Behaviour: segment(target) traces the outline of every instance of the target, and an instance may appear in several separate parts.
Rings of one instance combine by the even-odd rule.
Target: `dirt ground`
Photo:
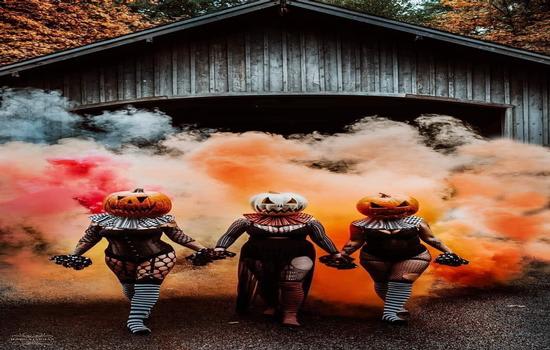
[[[238,319],[233,315],[233,299],[161,298],[149,323],[154,332],[148,338],[129,335],[124,327],[128,306],[122,301],[87,303],[75,302],[51,303],[2,303],[0,335],[1,349],[237,349],[423,349],[550,349],[549,303],[550,297],[550,268],[538,265],[522,278],[507,285],[486,289],[457,289],[440,292],[438,296],[417,298],[410,303],[411,321],[408,326],[390,326],[379,322],[380,309],[361,308],[356,316],[336,316],[321,301],[309,300],[303,318],[305,326],[297,330],[284,328],[254,312],[248,318]]]

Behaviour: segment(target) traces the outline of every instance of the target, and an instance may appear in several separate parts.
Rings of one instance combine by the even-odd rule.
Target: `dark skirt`
[[[315,250],[312,244],[308,241],[304,239],[288,239],[250,238],[243,246],[241,250],[241,259],[249,259],[258,260],[269,265],[274,265],[281,268],[289,264],[292,259],[302,256],[309,256],[314,262],[315,256]]]
[[[402,247],[398,246],[390,247],[381,247],[367,244],[361,249],[362,252],[375,257],[381,261],[389,261],[394,262],[406,260],[410,259],[426,251],[427,249],[424,245],[420,244],[412,246],[406,246]]]
[[[313,245],[308,241],[304,239],[280,239],[258,238],[251,238],[242,246],[239,264],[239,277],[237,303],[237,311],[240,313],[247,311],[256,293],[260,294],[265,303],[269,306],[273,307],[277,307],[279,296],[279,284],[283,270],[295,257],[308,256],[314,263],[316,254]],[[303,286],[306,296],[310,287],[313,274],[313,268],[303,281]]]

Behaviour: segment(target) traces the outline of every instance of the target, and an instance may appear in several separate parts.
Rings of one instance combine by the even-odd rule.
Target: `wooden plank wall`
[[[250,93],[315,93],[370,94],[406,94],[449,98],[464,101],[514,105],[505,114],[504,135],[535,144],[550,145],[550,91],[549,87],[550,73],[549,69],[534,70],[520,64],[496,62],[465,53],[460,55],[448,53],[422,40],[418,41],[404,36],[402,40],[391,40],[381,35],[359,34],[345,30],[340,32],[306,29],[286,28],[281,25],[264,29],[218,32],[187,37],[182,35],[141,44],[143,48],[134,53],[120,56],[116,61],[109,59],[100,60],[92,64],[75,65],[76,69],[64,71],[61,79],[58,72],[41,78],[42,83],[36,82],[35,86],[60,89],[71,99],[82,105],[160,97]]]

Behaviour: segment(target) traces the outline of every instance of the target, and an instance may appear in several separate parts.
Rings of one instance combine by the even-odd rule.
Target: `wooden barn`
[[[117,109],[129,104],[137,107],[158,108],[170,114],[177,123],[195,123],[200,126],[242,130],[264,130],[287,133],[317,130],[331,132],[363,116],[376,114],[397,119],[411,119],[423,113],[449,114],[466,120],[486,135],[511,137],[528,143],[550,145],[550,57],[543,55],[347,10],[307,0],[260,0],[252,3],[107,40],[0,67],[0,86],[41,88],[59,90],[75,103],[74,111],[92,115],[103,110]]]

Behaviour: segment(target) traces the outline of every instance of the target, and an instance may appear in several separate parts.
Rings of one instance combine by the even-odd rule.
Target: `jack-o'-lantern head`
[[[170,199],[165,194],[158,192],[150,192],[139,188],[132,191],[125,191],[112,193],[106,197],[103,203],[104,210],[108,213],[116,216],[134,218],[143,218],[147,217],[151,218],[160,216],[166,214],[171,210],[172,204]]]
[[[382,193],[378,193],[380,194],[367,196],[359,200],[356,206],[358,211],[369,217],[376,218],[398,218],[412,215],[418,211],[419,207],[418,201],[412,197],[404,195],[390,195]]]
[[[277,193],[279,192],[267,192],[254,195],[250,200],[251,206],[256,212],[267,215],[275,216],[290,215],[302,211],[307,205],[307,200],[302,196],[298,194],[289,192]]]

